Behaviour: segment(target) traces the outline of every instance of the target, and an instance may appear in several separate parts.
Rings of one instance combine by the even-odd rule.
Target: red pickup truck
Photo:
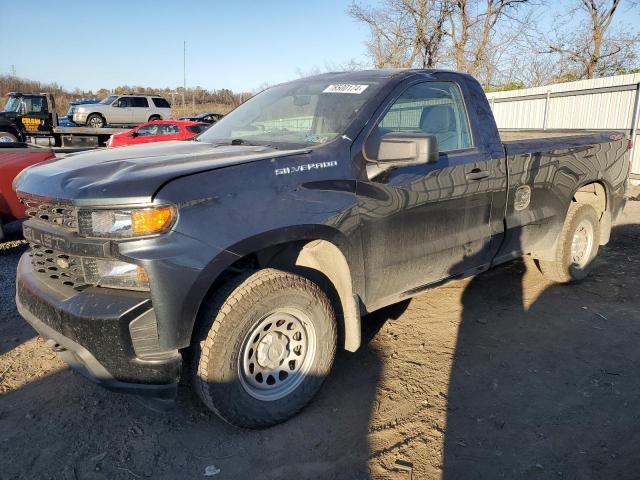
[[[2,225],[17,220],[25,218],[25,210],[23,205],[19,202],[15,193],[12,187],[13,180],[21,171],[30,166],[55,158],[53,151],[49,149],[32,146],[22,143],[8,143],[0,142],[0,241],[4,237]]]

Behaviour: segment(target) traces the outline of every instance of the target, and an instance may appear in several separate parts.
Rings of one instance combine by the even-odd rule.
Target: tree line
[[[77,89],[70,90],[64,88],[55,82],[49,83],[26,79],[13,75],[0,75],[0,98],[4,99],[9,92],[38,93],[45,92],[54,94],[56,102],[56,110],[59,115],[64,115],[68,109],[69,103],[79,99],[102,99],[111,94],[117,94],[136,93],[150,95],[158,94],[166,98],[177,107],[183,104],[189,105],[212,104],[224,106],[228,110],[234,108],[252,96],[253,92],[234,92],[229,89],[217,89],[209,90],[198,86],[185,89],[181,87],[174,89],[123,85],[112,89],[87,90]]]

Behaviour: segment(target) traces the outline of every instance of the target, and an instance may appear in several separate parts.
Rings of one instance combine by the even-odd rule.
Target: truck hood
[[[261,146],[230,146],[191,141],[173,141],[108,149],[103,149],[69,155],[59,160],[29,168],[21,173],[14,184],[19,193],[54,199],[67,200],[77,205],[122,205],[150,203],[159,188],[177,177],[254,161],[266,160],[303,153],[309,150],[289,150],[283,151]]]

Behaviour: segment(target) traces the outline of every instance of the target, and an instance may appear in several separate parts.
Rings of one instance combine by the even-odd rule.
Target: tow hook
[[[63,352],[67,350],[67,349],[59,344],[54,340],[53,339],[49,339],[44,343],[49,347],[55,352]]]

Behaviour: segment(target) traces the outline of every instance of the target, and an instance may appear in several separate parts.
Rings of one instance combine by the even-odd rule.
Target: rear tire
[[[331,369],[334,359],[337,339],[335,315],[327,296],[316,284],[301,276],[274,269],[266,269],[239,276],[217,295],[203,311],[201,332],[197,334],[192,365],[193,384],[204,404],[229,424],[247,428],[260,428],[283,422],[296,414],[311,401]]]
[[[103,128],[106,124],[106,122],[103,116],[99,114],[91,114],[87,117],[86,124],[88,127],[97,128]]]
[[[151,122],[159,120],[162,120],[162,117],[158,115],[153,115],[149,117],[148,121]]]
[[[0,143],[11,143],[18,142],[18,140],[16,136],[11,133],[3,131],[0,131]]]
[[[567,283],[584,279],[591,270],[593,261],[598,253],[600,226],[596,210],[589,204],[571,203],[561,233],[557,243],[553,261],[538,261],[538,266],[543,275],[554,282]]]

